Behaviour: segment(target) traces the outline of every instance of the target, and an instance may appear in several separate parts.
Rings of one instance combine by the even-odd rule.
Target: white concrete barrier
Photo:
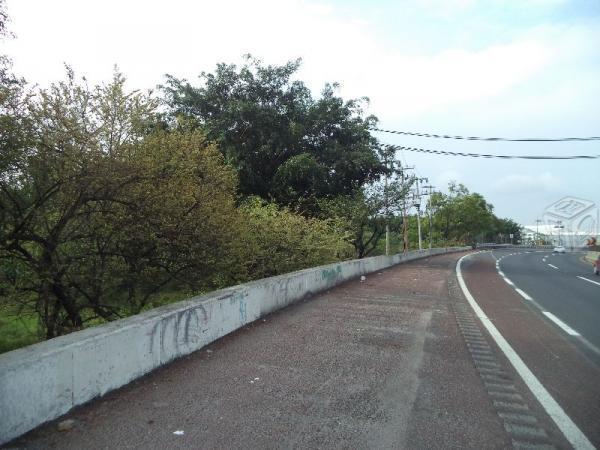
[[[119,387],[178,357],[194,352],[221,337],[263,316],[309,296],[361,275],[380,270],[406,261],[438,254],[470,249],[464,247],[418,251],[390,256],[381,256],[343,262],[303,270],[232,287],[149,311],[145,313],[60,337],[0,355],[0,445],[46,422],[64,414],[74,407]]]

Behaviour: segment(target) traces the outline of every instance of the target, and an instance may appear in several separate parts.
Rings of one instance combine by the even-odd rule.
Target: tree
[[[193,289],[214,288],[245,278],[234,236],[240,223],[235,208],[236,177],[233,170],[225,166],[222,155],[200,132],[173,132],[155,131],[156,101],[146,94],[124,91],[124,78],[117,72],[110,84],[91,89],[77,82],[69,69],[66,80],[34,96],[11,95],[12,103],[2,102],[2,119],[17,125],[9,128],[10,136],[2,141],[2,176],[0,180],[0,276],[5,300],[17,301],[37,311],[46,338],[81,328],[89,321],[109,320],[140,311],[157,292],[173,283]]]
[[[216,142],[228,161],[239,172],[241,193],[245,195],[257,195],[267,200],[272,199],[283,205],[306,206],[300,199],[331,197],[338,195],[349,195],[366,183],[376,180],[384,169],[376,153],[376,140],[371,137],[369,130],[377,122],[374,116],[363,117],[362,105],[367,99],[345,101],[335,95],[335,85],[326,85],[320,99],[314,100],[309,90],[301,81],[291,81],[299,67],[300,59],[281,66],[265,66],[248,55],[246,63],[239,69],[234,65],[218,64],[215,73],[201,73],[202,86],[198,87],[169,75],[163,89],[173,117],[186,117],[205,130],[208,138]]]
[[[492,205],[488,203],[482,195],[477,193],[471,193],[464,185],[450,182],[448,194],[435,193],[431,196],[430,205],[437,212],[434,216],[435,229],[440,230],[442,239],[448,242],[471,243],[475,241],[493,240],[497,239],[499,233],[506,235],[513,234],[516,243],[520,238],[520,226],[510,219],[500,219],[494,215]]]
[[[522,227],[517,223],[510,219],[505,219],[494,217],[494,222],[492,227],[490,231],[486,237],[491,241],[495,241],[500,238],[499,243],[502,238],[510,239],[510,235],[513,235],[512,242],[517,243],[521,242],[521,235]]]
[[[381,198],[370,196],[362,189],[350,195],[340,196],[330,199],[321,199],[318,203],[322,217],[332,218],[342,232],[345,240],[354,247],[356,258],[362,258],[374,251],[380,238],[385,232],[385,218],[379,214],[384,205]]]
[[[261,278],[333,262],[351,256],[351,251],[342,231],[337,228],[335,221],[328,219],[308,218],[293,212],[286,208],[282,208],[273,203],[267,203],[257,197],[251,197],[244,202],[240,209],[244,224],[243,232],[240,237],[246,251],[244,261],[252,278]]]

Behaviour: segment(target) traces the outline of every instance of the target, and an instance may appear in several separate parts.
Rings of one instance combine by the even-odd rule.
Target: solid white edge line
[[[507,277],[503,277],[504,281],[508,284],[514,287],[515,286],[513,282],[509,279]]]
[[[577,278],[584,280],[597,285],[600,285],[600,282],[597,282],[581,276],[577,276]]]
[[[580,336],[580,333],[579,333],[560,320],[560,319],[553,314],[547,311],[543,311],[541,312],[545,315],[568,334],[574,336]]]
[[[516,291],[524,298],[529,301],[533,301],[532,297],[531,297],[526,293],[522,290],[518,288],[515,288]]]
[[[462,277],[461,266],[463,260],[472,255],[465,255],[457,261],[456,272],[457,278],[462,291],[473,310],[491,336],[513,366],[519,375],[542,406],[572,446],[576,449],[595,449],[593,445],[564,411],[526,365],[501,334],[479,306],[470,293]]]
[[[551,264],[546,264],[549,266],[555,269],[557,269],[559,268]]]

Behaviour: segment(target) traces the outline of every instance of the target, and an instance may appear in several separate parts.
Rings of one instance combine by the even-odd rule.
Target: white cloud
[[[100,2],[69,0],[8,0],[7,7],[17,39],[3,42],[3,49],[15,59],[15,70],[30,80],[43,84],[64,77],[63,61],[72,64],[79,75],[86,75],[92,83],[109,79],[114,63],[127,75],[131,87],[150,88],[161,82],[165,72],[194,81],[200,71],[213,71],[217,62],[239,62],[242,54],[249,52],[273,65],[301,56],[305,61],[298,76],[317,92],[326,81],[341,81],[343,97],[371,97],[370,112],[380,117],[384,128],[455,134],[529,136],[596,135],[600,93],[599,24],[593,20],[538,22],[539,9],[550,10],[567,0],[526,0],[505,6],[504,0],[477,2],[470,0],[411,0],[399,5],[410,17],[398,16],[398,28],[410,22],[409,36],[380,26],[389,10],[386,4],[348,7],[326,0],[274,0],[201,2],[188,0],[107,0]],[[484,192],[495,205],[497,199],[507,216],[515,205],[512,194],[527,188],[533,193],[552,190],[552,196],[567,195],[567,187],[589,197],[596,195],[591,182],[598,172],[582,163],[543,162],[472,160],[407,153],[408,164],[417,166],[421,175],[431,177],[435,186],[445,188],[449,180],[463,181],[471,191]],[[497,154],[598,153],[585,143],[552,146],[413,139],[386,134],[382,141],[423,148]],[[532,9],[535,26],[494,19],[492,10],[511,6],[518,9],[520,19],[527,18],[526,10]],[[455,14],[448,20],[430,20],[438,8],[441,13]],[[492,22],[472,24],[469,20],[486,16]],[[494,183],[499,174],[513,172]],[[569,172],[560,167],[576,168]]]
[[[540,174],[522,174],[514,173],[503,176],[493,183],[493,187],[496,192],[505,194],[516,193],[526,193],[530,194],[535,191],[558,192],[564,188],[564,183],[561,177],[559,177],[549,172],[545,172]]]
[[[52,2],[10,2],[9,11],[13,16],[19,39],[8,43],[17,68],[36,81],[62,78],[64,61],[73,65],[77,71],[95,81],[108,78],[114,63],[118,64],[134,85],[152,87],[161,81],[165,71],[192,79],[202,70],[212,70],[216,62],[238,61],[242,54],[249,52],[268,62],[280,63],[301,56],[305,61],[301,74],[313,89],[318,89],[327,81],[342,81],[344,95],[351,97],[368,95],[372,100],[372,111],[381,117],[408,116],[432,110],[453,102],[463,102],[500,95],[544,69],[550,59],[547,47],[535,41],[520,41],[472,52],[459,49],[448,49],[430,57],[408,55],[377,40],[372,25],[360,18],[341,17],[339,10],[328,3],[297,0],[245,2],[229,1],[199,3],[174,0],[167,5],[158,1],[127,1],[107,0],[101,3],[86,3],[64,0]],[[466,8],[470,1],[456,0]]]

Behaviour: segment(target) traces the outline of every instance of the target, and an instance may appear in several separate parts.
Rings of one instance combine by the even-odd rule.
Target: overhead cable
[[[480,141],[495,141],[518,142],[556,142],[591,141],[600,140],[600,136],[582,137],[545,138],[513,138],[491,137],[464,136],[456,135],[441,135],[428,133],[410,132],[405,131],[387,130],[373,127],[368,130],[401,135],[423,137],[445,139],[467,140]]]
[[[479,158],[513,159],[544,160],[563,160],[586,159],[600,159],[600,155],[570,155],[552,156],[544,155],[546,156],[528,155],[508,155],[486,154],[469,153],[427,149],[408,147],[393,145],[386,145],[386,147],[397,150],[440,155],[455,156]]]

